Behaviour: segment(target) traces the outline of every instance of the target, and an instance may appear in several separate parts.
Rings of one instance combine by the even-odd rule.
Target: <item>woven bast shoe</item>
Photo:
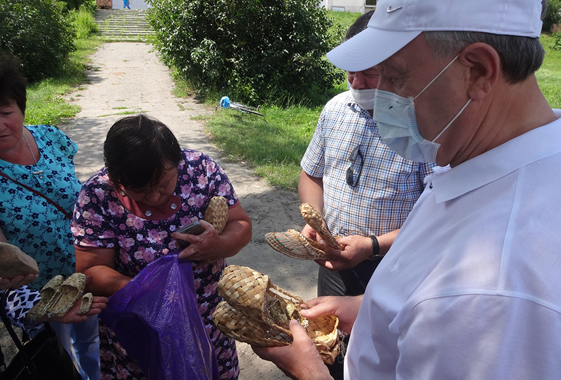
[[[218,289],[220,294],[227,303],[241,312],[245,315],[261,319],[263,305],[265,300],[264,296],[270,284],[269,277],[246,267],[242,267],[233,265],[229,265],[224,271],[218,283]]]
[[[93,303],[93,294],[88,292],[82,296],[82,298],[80,306],[79,313],[83,314],[87,313],[90,309]]]
[[[289,229],[285,232],[272,232],[265,234],[265,240],[273,249],[292,258],[303,260],[327,259],[326,255],[322,245],[312,240],[307,238],[296,230]]]
[[[214,226],[218,234],[221,234],[224,229],[228,219],[228,206],[226,198],[221,196],[214,196],[210,201],[205,211],[203,219],[208,222]]]
[[[61,275],[57,275],[48,281],[40,291],[41,298],[39,302],[35,304],[28,314],[32,319],[40,318],[44,316],[47,312],[49,308],[53,306],[58,300],[60,296],[61,290],[61,286],[64,281],[64,277]]]
[[[221,196],[213,196],[210,200],[208,205],[204,213],[203,220],[204,220],[213,225],[215,229],[219,235],[223,232],[228,220],[228,204],[226,198]],[[210,264],[216,260],[205,260],[204,263]]]
[[[249,317],[233,307],[223,300],[218,305],[212,317],[214,322],[218,328],[228,336],[237,340],[243,342],[259,346],[276,346],[289,345],[292,341],[291,333],[286,333],[286,329],[278,329],[274,326],[269,326],[255,318]]]
[[[56,303],[48,308],[47,313],[48,317],[63,317],[80,297],[82,297],[86,281],[86,276],[82,273],[74,273],[61,284],[60,295]]]
[[[213,314],[213,320],[217,327],[226,335],[240,341],[261,346],[271,346],[286,345],[292,343],[292,337],[289,327],[290,320],[295,319],[299,321],[312,339],[324,361],[328,364],[332,364],[339,351],[338,320],[336,316],[326,316],[311,320],[300,315],[301,305],[305,303],[301,298],[282,289],[273,284],[268,276],[246,267],[230,265],[226,268],[218,285],[219,292],[224,298],[224,302],[219,305]]]
[[[337,241],[336,237],[333,236],[325,226],[321,214],[315,207],[308,203],[302,203],[299,207],[302,216],[306,223],[312,227],[330,247],[337,249],[341,249],[340,245]]]

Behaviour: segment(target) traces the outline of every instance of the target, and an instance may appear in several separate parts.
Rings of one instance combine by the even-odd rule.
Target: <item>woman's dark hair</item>
[[[23,114],[25,114],[26,106],[26,87],[27,81],[21,71],[21,66],[16,57],[8,54],[0,55],[0,106],[6,106],[13,102],[15,102]]]
[[[109,130],[104,146],[104,158],[109,177],[115,188],[122,186],[131,190],[139,192],[148,191],[159,183],[166,170],[177,167],[182,158],[182,153],[178,141],[168,127],[161,122],[145,115],[141,115],[126,117],[119,120]]]

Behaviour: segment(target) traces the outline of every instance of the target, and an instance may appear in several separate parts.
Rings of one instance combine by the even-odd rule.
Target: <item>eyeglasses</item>
[[[352,187],[356,187],[360,178],[363,166],[363,157],[360,150],[360,145],[354,148],[349,157],[351,164],[346,173],[346,181],[348,185]],[[353,166],[358,157],[360,158],[360,162],[359,166],[358,173],[355,181],[354,176]]]

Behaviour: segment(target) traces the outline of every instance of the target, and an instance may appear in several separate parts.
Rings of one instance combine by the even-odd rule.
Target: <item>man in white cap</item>
[[[312,308],[301,315],[309,318],[325,314],[337,314],[343,330],[353,329],[345,362],[346,379],[561,379],[561,233],[561,175],[561,110],[552,110],[539,88],[534,73],[542,63],[544,52],[539,41],[543,8],[540,0],[380,0],[367,29],[327,54],[329,61],[346,71],[359,71],[377,64],[380,71],[373,116],[387,145],[406,158],[452,166],[428,178],[428,184],[384,259],[375,272],[363,297],[328,297],[311,300]],[[287,373],[298,379],[329,379],[316,349],[299,324],[291,321],[294,344],[277,348],[254,348],[259,355],[274,362]]]

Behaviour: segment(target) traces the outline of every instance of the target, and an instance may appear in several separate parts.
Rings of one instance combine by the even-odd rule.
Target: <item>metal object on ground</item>
[[[223,96],[220,101],[220,104],[219,104],[221,108],[229,108],[237,110],[243,114],[250,114],[257,115],[263,117],[265,117],[262,113],[256,112],[260,109],[244,105],[239,103],[233,102],[227,96]]]

